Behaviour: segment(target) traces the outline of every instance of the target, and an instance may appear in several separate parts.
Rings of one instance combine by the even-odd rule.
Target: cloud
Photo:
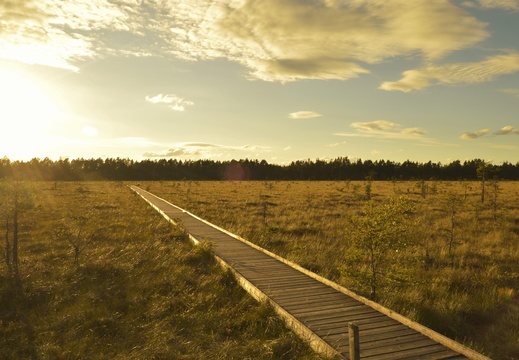
[[[468,7],[473,7],[490,8],[488,9],[494,8],[506,10],[519,10],[519,0],[478,0],[474,2],[467,1],[462,4]]]
[[[36,1],[32,0],[8,0],[0,2],[0,54],[0,58],[18,61],[31,64],[39,64],[76,71],[80,69],[73,64],[73,60],[92,58],[96,57],[92,39],[86,34],[74,31],[60,23],[60,18],[65,19],[69,16],[74,16],[74,14],[66,14],[61,10],[61,6],[66,6],[67,2],[59,2],[47,0]],[[89,3],[85,0],[82,2]]]
[[[185,107],[194,105],[194,102],[185,99],[177,96],[173,94],[163,95],[164,94],[160,94],[153,96],[145,96],[146,101],[152,104],[165,104],[169,108],[176,111],[185,111]]]
[[[478,131],[472,132],[467,132],[461,135],[459,139],[466,140],[474,140],[491,133],[491,130],[487,128]],[[495,135],[499,136],[506,135],[519,135],[519,129],[517,129],[512,126],[508,125],[509,126],[505,126],[498,130],[493,132],[492,134]]]
[[[322,115],[318,113],[311,111],[297,111],[299,112],[294,112],[289,114],[289,118],[294,119],[306,119],[310,118],[321,117]]]
[[[498,149],[513,150],[519,150],[519,146],[513,145],[495,145],[490,147]]]
[[[465,140],[473,140],[481,137],[489,133],[490,133],[491,130],[487,128],[472,132],[467,132],[461,135],[460,138],[460,139]]]
[[[417,135],[425,135],[426,133],[423,129],[417,128],[407,128],[400,131],[404,134]]]
[[[327,147],[338,147],[336,146],[347,144],[347,142],[345,141],[342,142],[329,144],[328,143]]]
[[[497,135],[511,135],[513,134],[518,135],[519,133],[519,129],[517,129],[512,126],[505,126],[499,130],[496,131],[492,134]]]
[[[505,93],[519,97],[519,88],[506,88],[508,89],[504,89],[500,90],[501,92]]]
[[[151,158],[156,157],[164,158],[167,157],[200,157],[208,154],[213,152],[213,150],[223,148],[219,145],[207,143],[185,143],[183,144],[179,144],[171,148],[157,152],[145,152],[142,156]]]
[[[144,157],[151,158],[185,157],[191,159],[227,157],[241,156],[245,157],[250,156],[251,153],[257,153],[255,152],[265,153],[270,151],[270,147],[255,145],[229,146],[207,143],[181,143],[160,151],[150,151],[143,154]]]
[[[163,158],[173,157],[194,156],[199,156],[203,153],[197,150],[191,151],[185,148],[172,148],[162,152],[146,152],[142,155],[145,157],[150,158],[158,157]]]
[[[220,148],[221,146],[219,145],[207,143],[185,143],[187,144],[183,144],[183,146],[188,148],[192,147],[197,148],[197,147],[204,148]]]
[[[393,139],[402,140],[416,140],[431,144],[435,143],[437,142],[433,139],[425,137],[426,131],[420,128],[402,128],[400,124],[391,121],[383,120],[378,120],[370,122],[354,122],[350,126],[358,131],[355,133],[335,133],[334,135],[350,137],[355,137],[376,138],[389,140]]]
[[[378,121],[368,122],[355,122],[351,124],[352,127],[360,130],[369,131],[367,132],[376,131],[385,131],[390,130],[396,128],[398,128],[400,125],[390,121],[382,120],[376,120]]]
[[[501,75],[509,74],[519,71],[519,53],[512,53],[512,54],[493,56],[486,59],[480,62],[451,64],[442,66],[430,66],[423,69],[405,71],[401,79],[394,82],[384,82],[380,85],[379,89],[390,91],[395,91],[410,92],[414,90],[419,90],[437,84],[472,84],[490,81]]]
[[[0,9],[2,9],[2,21],[39,20],[41,21],[47,17],[45,13],[38,10],[33,1],[29,0],[4,0],[0,5]]]
[[[246,0],[229,4],[218,24],[219,36],[226,40],[226,53],[232,58],[250,68],[252,76],[260,79],[285,82],[300,79],[348,79],[370,72],[359,63],[375,64],[392,57],[421,54],[428,59],[437,59],[453,51],[461,49],[485,39],[488,35],[484,24],[459,7],[447,1],[414,0],[411,4],[405,0],[304,1],[300,0],[264,0],[260,1]]]
[[[463,8],[449,1],[410,0],[282,0],[171,0],[167,1],[107,0],[81,0],[69,1],[47,0],[4,0],[0,5],[0,56],[20,61],[78,70],[82,60],[110,55],[158,55],[193,60],[205,60],[223,58],[237,62],[249,69],[251,78],[272,81],[288,82],[303,79],[350,79],[370,72],[365,64],[376,64],[395,57],[420,55],[427,60],[439,59],[452,52],[477,44],[489,36],[484,22],[478,20]]]

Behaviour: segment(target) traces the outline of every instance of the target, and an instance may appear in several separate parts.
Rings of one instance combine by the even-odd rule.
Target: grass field
[[[367,182],[184,182],[142,182],[142,187],[224,228],[366,296],[370,296],[370,275],[366,244],[359,243],[358,238],[365,235],[360,224],[375,226],[365,215],[369,212],[368,203],[375,209],[384,209],[390,199],[406,198],[415,210],[406,214],[406,225],[399,228],[398,245],[389,243],[378,249],[376,301],[496,359],[519,359],[519,184],[514,182],[486,182],[483,200],[481,182]],[[383,225],[391,229],[397,226],[387,222]]]
[[[171,226],[155,211],[123,184],[114,182],[29,183],[34,199],[33,208],[19,214],[20,237],[18,273],[6,264],[4,239],[1,244],[0,269],[0,359],[265,359],[322,359],[285,327],[269,306],[257,303],[240,288],[230,274],[221,270],[213,260],[208,246],[196,248],[191,245],[182,230]]]

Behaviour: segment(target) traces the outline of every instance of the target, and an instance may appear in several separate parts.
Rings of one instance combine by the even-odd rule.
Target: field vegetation
[[[190,181],[141,183],[142,187],[189,211],[367,297],[371,297],[386,306],[496,359],[519,359],[519,183],[487,179],[483,181],[368,181],[333,181],[313,182],[305,181],[207,182]]]
[[[285,326],[269,306],[257,303],[238,286],[231,274],[222,270],[212,259],[209,246],[193,247],[180,227],[173,227],[121,182],[54,182],[20,183],[4,181],[0,183],[0,227],[2,234],[0,261],[0,359],[267,359],[322,359]],[[183,184],[174,185],[175,191],[187,190]]]

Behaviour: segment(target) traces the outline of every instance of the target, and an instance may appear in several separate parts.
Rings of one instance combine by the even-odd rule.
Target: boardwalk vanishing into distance
[[[302,268],[208,222],[136,186],[130,187],[172,223],[181,224],[194,242],[209,241],[214,245],[213,250],[215,256],[222,265],[233,272],[241,286],[259,301],[268,301],[291,329],[308,342],[313,349],[328,356],[349,359],[349,341],[348,324],[353,323],[358,326],[360,339],[360,358],[373,360],[410,359],[430,359],[457,360],[466,359],[489,360],[489,358],[369,300],[362,297],[332,282]]]

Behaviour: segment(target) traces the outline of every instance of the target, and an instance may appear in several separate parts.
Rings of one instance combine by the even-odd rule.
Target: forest
[[[299,160],[283,165],[269,163],[265,160],[255,160],[245,159],[228,161],[163,159],[138,161],[126,158],[69,159],[65,158],[57,160],[35,158],[29,161],[12,161],[6,157],[0,159],[0,178],[13,178],[36,181],[62,181],[113,180],[117,181],[196,180],[366,180],[477,180],[485,177],[506,180],[519,180],[519,161],[515,165],[507,161],[499,165],[490,164],[481,159],[476,159],[463,161],[455,160],[447,164],[428,162],[424,163],[411,161],[397,162],[389,160],[352,160],[347,157],[339,157],[332,160]]]

